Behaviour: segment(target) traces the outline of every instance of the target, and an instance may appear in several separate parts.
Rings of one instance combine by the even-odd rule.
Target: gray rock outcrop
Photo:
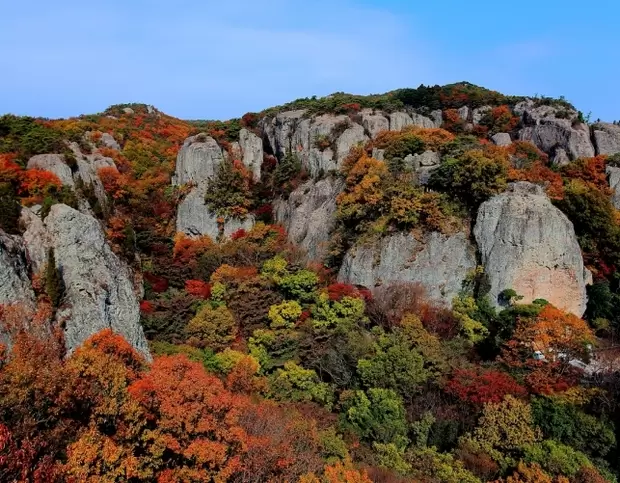
[[[354,247],[346,254],[338,276],[340,282],[364,286],[372,290],[380,285],[387,286],[401,282],[419,283],[424,289],[429,300],[440,305],[449,306],[462,287],[462,283],[470,271],[476,267],[475,251],[464,232],[449,236],[434,232],[426,235],[425,241],[419,241],[410,234],[404,233],[395,234],[372,243]]]
[[[190,191],[178,206],[176,225],[177,231],[192,236],[198,236],[207,235],[214,240],[218,239],[219,231],[217,216],[208,209],[204,200],[209,179],[213,178],[224,158],[222,150],[214,139],[204,134],[200,134],[187,139],[178,154],[175,175],[173,179],[173,185],[180,186],[190,183],[193,185]],[[226,237],[242,228],[248,230],[253,227],[254,221],[252,217],[248,217],[243,220],[231,219],[225,220],[224,227],[224,236]],[[250,144],[255,143],[255,140],[249,140]]]
[[[620,153],[620,126],[609,123],[597,123],[592,126],[594,141],[597,155],[612,155]]]
[[[472,114],[472,121],[474,125],[478,125],[480,122],[485,116],[488,113],[492,110],[492,106],[482,106],[477,108],[473,109]]]
[[[9,235],[0,230],[0,305],[22,304],[26,308],[32,309],[35,304],[35,295],[28,274],[28,264],[26,250],[20,238],[16,236]]]
[[[552,154],[558,149],[563,149],[572,160],[582,157],[592,157],[596,154],[590,138],[590,130],[587,125],[579,121],[578,113],[571,109],[548,105],[537,106],[533,100],[529,99],[518,103],[514,110],[516,114],[521,115],[524,126],[519,132],[519,139],[531,142],[548,154]]]
[[[586,284],[591,282],[591,276],[584,266],[581,251],[572,224],[564,214],[553,205],[540,187],[527,182],[512,183],[508,191],[492,198],[480,206],[474,232],[483,264],[490,283],[489,298],[494,305],[499,305],[499,294],[506,289],[512,289],[525,298],[522,303],[528,303],[538,298],[545,299],[559,308],[582,316],[586,307]]]
[[[509,133],[497,133],[491,137],[491,139],[495,145],[502,147],[510,146],[512,143],[512,141]]]
[[[390,124],[388,120],[384,115],[365,110],[366,111],[362,111],[362,119],[363,127],[370,133],[370,137],[373,138],[377,136],[380,132],[390,130]]]
[[[105,147],[119,151],[121,149],[119,144],[118,143],[111,134],[107,133],[103,133],[100,140],[101,144]]]
[[[606,167],[606,172],[608,176],[609,185],[613,193],[612,196],[612,203],[616,209],[620,209],[620,168],[611,166]]]
[[[254,181],[259,181],[261,176],[261,168],[263,160],[263,146],[262,139],[252,132],[244,128],[239,132],[239,144],[243,157],[243,162],[244,164],[252,174]]]
[[[64,186],[74,187],[74,182],[71,168],[66,164],[64,155],[60,154],[39,154],[41,155],[36,155],[29,159],[27,165],[27,169],[37,169],[51,172],[56,175]]]
[[[327,178],[319,181],[309,180],[292,192],[287,200],[278,199],[274,204],[274,214],[277,222],[282,224],[287,231],[289,240],[306,251],[309,260],[321,261],[325,258],[329,244],[331,233],[335,225],[336,199],[344,186],[342,181],[334,178]]]
[[[98,221],[65,205],[59,204],[53,206],[45,220],[45,224],[55,256],[57,266],[65,288],[63,300],[56,318],[65,325],[65,343],[68,350],[73,351],[92,335],[104,329],[109,328],[120,334],[134,347],[149,359],[148,346],[139,322],[139,301],[134,289],[130,269],[112,251],[106,241],[104,233]]]

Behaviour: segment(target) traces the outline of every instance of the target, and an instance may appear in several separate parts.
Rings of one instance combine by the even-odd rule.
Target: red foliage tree
[[[527,395],[527,391],[510,376],[503,372],[495,370],[486,370],[479,368],[474,369],[456,369],[444,388],[446,392],[455,396],[461,400],[467,402],[477,405],[482,405],[486,403],[498,403],[502,401],[506,395],[511,395],[517,397],[523,397]]]

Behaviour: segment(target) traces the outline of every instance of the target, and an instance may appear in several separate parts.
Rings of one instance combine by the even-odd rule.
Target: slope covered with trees
[[[0,306],[0,481],[321,482],[614,482],[619,474],[620,410],[614,344],[620,329],[620,222],[609,172],[620,160],[611,153],[559,161],[558,145],[545,152],[542,140],[519,140],[525,117],[516,106],[527,100],[465,84],[404,89],[377,96],[335,95],[301,100],[229,121],[181,121],[139,104],[114,106],[100,114],[64,120],[47,120],[4,116],[0,118],[0,230],[14,241],[25,235],[24,215],[35,211],[44,223],[51,205],[63,202],[99,219],[112,250],[135,272],[141,292],[140,323],[149,342],[151,361],[110,329],[97,333],[69,354],[63,340],[64,286],[53,250],[44,252],[43,270],[25,256],[34,295],[32,303],[8,301]],[[480,206],[519,180],[537,184],[573,224],[586,267],[594,274],[584,318],[539,299],[526,302],[516,290],[503,290],[500,305],[489,299],[485,267],[474,267],[449,305],[430,300],[422,284],[405,281],[368,287],[345,283],[337,277],[343,258],[353,246],[405,232],[422,240],[431,232],[445,237],[470,232]],[[302,120],[336,114],[365,126],[366,140],[353,145],[335,171],[312,174],[291,136],[284,152],[272,149],[266,124],[282,113],[304,109]],[[311,261],[278,220],[274,206],[308,184],[323,180],[339,184],[326,258]],[[217,218],[218,237],[176,231],[177,208],[195,186],[174,183],[177,155],[191,135],[201,145],[211,137],[224,155],[206,184],[203,205]],[[95,182],[68,184],[50,170],[32,168],[32,156],[58,153],[72,174],[89,155],[114,161],[96,170],[106,196],[96,196]],[[378,129],[360,120],[365,109],[439,117],[436,125]],[[253,133],[265,143],[260,179],[255,177],[238,150],[241,129]],[[586,121],[566,100],[530,99],[536,108],[553,109],[555,119],[569,116],[567,131]],[[348,122],[318,136],[311,150],[337,152],[338,139],[353,125]],[[226,220],[251,217],[253,226],[225,235]],[[428,152],[439,159],[422,182],[419,162]],[[496,142],[498,133],[508,135],[509,143]]]

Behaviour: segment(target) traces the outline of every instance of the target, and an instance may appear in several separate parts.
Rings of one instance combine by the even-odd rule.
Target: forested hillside
[[[0,116],[0,481],[15,482],[367,482],[615,482],[620,474],[620,379],[620,270],[620,125],[592,120],[563,99],[508,96],[466,83],[362,96],[339,93],[323,98],[307,98],[228,121],[179,120],[143,104],[116,105],[99,114],[58,120]]]

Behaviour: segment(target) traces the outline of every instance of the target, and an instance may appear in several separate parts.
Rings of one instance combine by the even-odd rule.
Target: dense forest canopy
[[[0,481],[319,482],[614,482],[620,474],[620,410],[614,346],[620,331],[620,214],[613,204],[608,169],[619,164],[620,154],[579,157],[561,165],[532,143],[515,138],[524,121],[516,106],[527,100],[461,83],[399,90],[380,95],[361,96],[339,93],[323,98],[307,98],[228,121],[182,121],[143,104],[116,105],[99,114],[58,121],[6,115],[0,117],[0,234],[17,238],[24,234],[23,210],[37,208],[42,221],[57,203],[81,209],[86,199],[115,255],[141,277],[140,320],[153,360],[110,329],[99,332],[68,354],[63,339],[62,318],[66,288],[51,249],[40,272],[29,270],[36,303],[1,305],[0,386]],[[516,290],[503,290],[501,307],[490,302],[484,266],[474,268],[449,307],[432,302],[419,284],[404,282],[389,286],[366,287],[337,281],[338,270],[349,248],[394,234],[470,234],[479,206],[520,180],[536,184],[573,224],[584,262],[594,277],[583,318],[541,299],[526,302]],[[406,126],[398,130],[384,130],[349,151],[338,169],[318,175],[343,186],[335,201],[335,222],[325,260],[311,263],[274,217],[274,205],[312,177],[293,148],[283,153],[265,150],[259,180],[241,161],[237,146],[242,129],[265,138],[265,122],[287,111],[304,110],[303,118],[328,114],[343,115],[355,123],[364,109],[429,116],[439,110],[441,127]],[[226,155],[207,185],[204,202],[222,229],[216,238],[177,233],[175,218],[178,205],[194,187],[172,184],[178,152],[191,135],[199,143],[211,137]],[[83,154],[112,160],[96,171],[105,193],[98,195],[94,184],[80,182],[71,187],[49,170],[32,168],[32,157],[56,153],[74,175]],[[549,108],[571,128],[586,121],[565,99],[536,98],[532,105]],[[440,163],[423,185],[409,159],[436,152]],[[317,151],[337,151],[337,138],[352,125],[346,121],[314,139]],[[224,236],[224,220],[249,218],[256,223]],[[458,113],[463,108],[484,108],[475,124]],[[501,132],[515,140],[504,146],[490,140]]]

